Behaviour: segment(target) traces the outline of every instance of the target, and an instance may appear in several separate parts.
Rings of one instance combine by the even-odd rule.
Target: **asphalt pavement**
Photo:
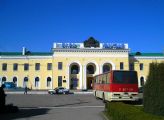
[[[49,120],[101,120],[105,119],[102,116],[102,111],[104,111],[104,105],[102,101],[100,100],[95,99],[95,97],[91,94],[76,94],[62,95],[58,95],[38,94],[26,94],[28,95],[20,94],[7,94],[6,100],[6,104],[12,104],[19,107],[19,112],[15,113],[1,114],[0,120]]]

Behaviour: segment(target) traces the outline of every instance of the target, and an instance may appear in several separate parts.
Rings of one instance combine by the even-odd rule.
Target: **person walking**
[[[5,99],[6,95],[4,91],[5,85],[3,83],[0,88],[0,108],[2,108],[2,110],[5,106]]]
[[[25,86],[24,93],[25,94],[27,94],[27,88],[28,90],[27,86]]]

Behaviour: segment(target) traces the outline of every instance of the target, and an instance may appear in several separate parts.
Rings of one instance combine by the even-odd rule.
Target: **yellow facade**
[[[146,82],[147,77],[149,70],[149,64],[153,62],[164,62],[164,54],[153,54],[153,53],[137,55],[129,53],[129,48],[121,49],[115,49],[93,48],[84,48],[83,46],[78,48],[65,48],[57,47],[55,43],[52,53],[32,53],[27,55],[22,53],[23,52],[17,53],[13,53],[15,52],[10,53],[0,52],[0,83],[9,81],[13,82],[13,78],[16,77],[16,83],[18,87],[25,87],[26,84],[30,89],[40,90],[51,89],[56,87],[61,86],[65,87],[69,89],[92,89],[92,79],[94,75],[101,74],[105,70],[120,70],[121,65],[122,63],[122,70],[130,70],[130,64],[134,64],[134,70],[138,71],[138,76],[139,86],[141,86],[141,77]],[[12,70],[15,63],[19,64],[17,70]],[[30,65],[28,70],[24,70],[24,65],[26,64]],[[52,64],[50,71],[47,69],[48,63]],[[39,70],[36,70],[36,63],[39,63]],[[140,64],[143,64],[143,70],[140,70]],[[25,84],[25,77],[29,78]],[[4,64],[7,64],[7,69],[6,67]]]

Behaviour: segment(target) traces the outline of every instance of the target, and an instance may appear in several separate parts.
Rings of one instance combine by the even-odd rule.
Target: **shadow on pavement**
[[[54,107],[62,107],[74,105],[78,105],[88,103],[90,102],[78,102],[76,103],[64,104],[53,106]]]
[[[49,109],[43,108],[41,109],[32,108],[28,109],[20,109],[18,112],[14,113],[4,113],[2,114],[1,112],[0,116],[0,120],[12,120],[22,118],[26,118],[26,119],[34,116],[48,114],[46,113],[50,110]]]

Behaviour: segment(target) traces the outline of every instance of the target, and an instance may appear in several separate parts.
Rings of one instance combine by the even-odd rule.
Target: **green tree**
[[[151,63],[150,65],[148,78],[146,83],[144,87],[144,93],[143,97],[144,101],[144,111],[150,113],[158,115],[163,115],[164,117],[164,63]]]
[[[84,41],[84,47],[99,47],[99,41],[95,40],[93,37],[89,37],[88,39]]]

